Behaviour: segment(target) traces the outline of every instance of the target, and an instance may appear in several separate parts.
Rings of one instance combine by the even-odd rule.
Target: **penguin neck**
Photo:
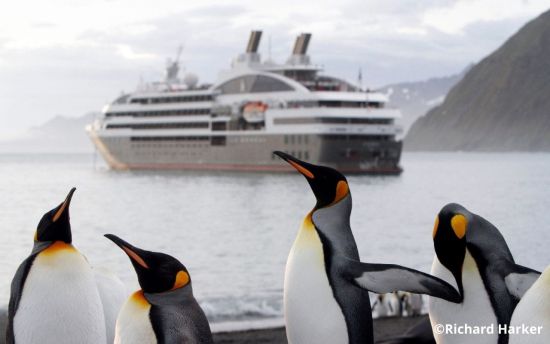
[[[172,290],[160,293],[150,293],[144,292],[144,296],[149,303],[159,306],[172,305],[191,299],[193,296],[192,287],[190,283],[188,285]]]
[[[53,246],[53,245],[61,247],[61,246],[66,247],[75,248],[69,242],[69,244],[62,241],[34,241],[33,249],[32,250],[31,255],[36,255]]]
[[[486,260],[487,261],[493,261],[494,259],[498,259],[498,261],[506,261],[506,264],[514,265],[515,263],[513,256],[503,236],[497,228],[488,221],[480,216],[474,214],[472,222],[472,227],[475,227],[475,230],[470,230],[466,236],[468,249],[476,261]]]
[[[359,259],[358,249],[350,226],[350,218],[352,206],[352,199],[349,192],[343,199],[329,206],[317,209],[313,209],[311,213],[311,220],[323,241],[327,240],[329,242],[334,254],[339,254],[354,259]]]

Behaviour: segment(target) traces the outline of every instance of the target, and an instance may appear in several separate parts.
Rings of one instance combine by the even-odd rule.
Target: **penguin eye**
[[[461,214],[459,214],[452,217],[451,222],[451,226],[455,234],[459,239],[463,238],[466,232],[467,228],[467,220],[465,216]]]

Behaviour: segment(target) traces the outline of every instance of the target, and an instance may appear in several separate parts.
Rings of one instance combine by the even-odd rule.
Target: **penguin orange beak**
[[[69,208],[73,195],[77,188],[73,187],[69,192],[64,201],[64,202],[59,205],[56,210],[52,218],[52,222],[56,222]]]
[[[315,176],[311,170],[312,165],[308,163],[302,161],[290,155],[280,151],[276,151],[272,154],[274,154],[278,156],[288,163],[304,176],[309,179],[313,179],[316,177]]]
[[[145,269],[149,269],[148,265],[143,258],[141,254],[142,250],[132,245],[118,237],[112,234],[105,234],[104,236],[114,242],[118,246],[126,253],[133,263],[138,265]]]

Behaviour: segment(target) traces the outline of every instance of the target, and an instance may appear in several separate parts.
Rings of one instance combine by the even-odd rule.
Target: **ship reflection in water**
[[[367,90],[339,78],[321,74],[322,68],[311,63],[307,50],[311,38],[311,34],[302,34],[297,38],[291,55],[284,64],[277,64],[270,60],[262,61],[258,49],[262,31],[252,31],[245,53],[234,59],[230,70],[221,72],[217,81],[211,85],[200,85],[195,75],[187,73],[181,81],[178,75],[179,67],[178,58],[168,66],[165,80],[140,87],[136,92],[123,95],[104,108],[103,117],[89,126],[87,130],[92,140],[110,167],[114,169],[179,169],[257,171],[280,171],[289,169],[271,154],[273,150],[281,150],[310,162],[334,167],[345,173],[399,174],[401,170],[399,165],[402,143],[395,138],[402,130],[394,121],[401,116],[399,110],[386,108],[387,96],[381,93]]]

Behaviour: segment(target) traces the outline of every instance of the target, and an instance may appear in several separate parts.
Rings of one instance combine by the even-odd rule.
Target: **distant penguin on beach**
[[[142,289],[132,294],[121,309],[116,322],[115,344],[145,344],[168,343],[211,344],[213,340],[209,325],[205,315],[193,295],[190,276],[186,268],[175,258],[166,254],[148,251],[135,247],[114,235],[109,234],[104,235],[122,249],[128,256],[137,274],[138,280]]]
[[[331,168],[313,165],[281,152],[274,152],[292,166],[306,178],[317,200],[315,207],[305,218],[287,260],[284,285],[284,309],[287,337],[290,344],[373,343],[372,315],[368,290],[378,293],[385,293],[402,290],[440,297],[453,302],[461,302],[460,294],[450,285],[439,279],[418,271],[396,265],[360,263],[358,250],[349,223],[352,204],[349,186],[345,177],[337,171]]]
[[[402,309],[403,313],[406,313],[406,316],[417,316],[421,314],[423,303],[422,295],[406,292],[402,292],[400,296],[402,304]]]
[[[510,324],[510,333],[509,344],[546,344],[550,343],[550,267],[547,267],[541,275],[525,294],[514,310]]]
[[[375,304],[373,308],[378,316],[379,317],[392,317],[401,315],[401,309],[400,300],[398,296],[394,293],[388,293],[386,294],[382,294],[378,295]]]
[[[429,309],[430,319],[434,327],[457,324],[489,328],[493,325],[494,331],[488,331],[484,334],[474,333],[460,334],[456,331],[435,333],[435,338],[438,344],[460,344],[464,343],[497,344],[508,344],[508,334],[498,332],[498,325],[508,325],[515,307],[521,298],[539,276],[539,272],[516,264],[504,238],[496,227],[486,220],[457,204],[447,204],[439,213],[434,224],[433,235],[435,254],[432,269],[432,274],[454,285],[463,297],[461,304],[450,303],[440,299],[430,298]]]
[[[8,323],[6,339],[8,344],[72,344],[76,343],[89,344],[106,343],[106,331],[102,304],[92,269],[85,258],[72,244],[72,236],[69,215],[69,208],[75,188],[72,188],[64,202],[43,216],[36,230],[33,249],[29,257],[22,262],[12,281],[8,315]]]

